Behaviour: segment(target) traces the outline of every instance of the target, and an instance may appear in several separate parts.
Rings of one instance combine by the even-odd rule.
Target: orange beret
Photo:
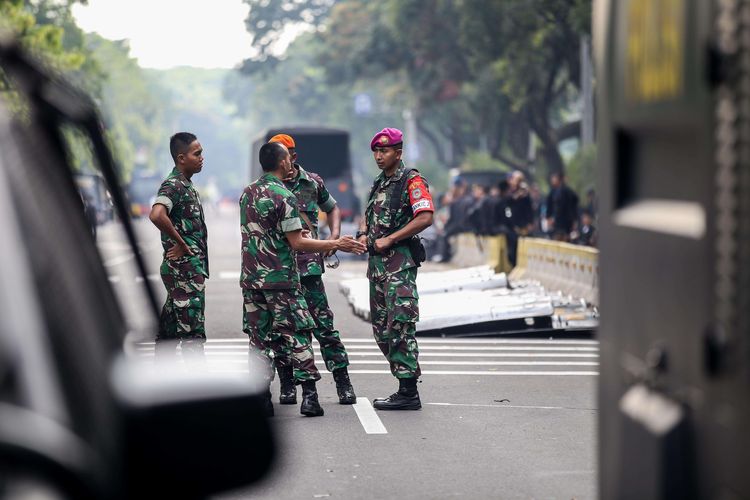
[[[282,144],[288,148],[288,149],[295,148],[295,144],[294,139],[290,136],[286,134],[278,134],[269,139],[269,143],[277,142]]]

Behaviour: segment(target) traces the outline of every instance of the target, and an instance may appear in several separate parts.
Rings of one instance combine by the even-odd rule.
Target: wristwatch
[[[359,239],[362,236],[366,236],[367,234],[367,232],[365,231],[357,231],[355,235],[355,239]]]

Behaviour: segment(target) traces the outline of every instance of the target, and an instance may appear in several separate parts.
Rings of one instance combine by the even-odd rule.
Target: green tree
[[[565,122],[563,111],[573,104],[578,95],[580,71],[580,41],[582,36],[590,34],[592,0],[507,0],[503,2],[488,0],[461,1],[461,42],[469,57],[469,63],[474,76],[485,74],[510,106],[510,111],[524,120],[540,142],[542,155],[550,171],[563,171],[564,163],[559,152],[559,142],[578,134],[580,124],[576,121]]]
[[[25,48],[44,60],[58,70],[70,72],[80,70],[84,67],[86,61],[87,53],[81,41],[66,40],[66,27],[74,31],[71,26],[70,7],[74,1],[54,6],[59,15],[51,16],[51,4],[55,3],[49,1],[35,2],[20,0],[0,0],[0,28],[14,34]],[[0,89],[8,89],[7,83],[0,72]],[[56,23],[49,21],[51,17],[55,17]]]
[[[163,148],[171,103],[159,85],[146,75],[138,65],[136,60],[130,56],[128,42],[107,40],[96,34],[91,33],[86,35],[86,44],[91,53],[91,57],[102,71],[100,104],[116,156],[122,168],[123,179],[127,180],[136,167],[152,170],[157,166],[156,158],[159,148]]]
[[[243,70],[247,72],[253,72],[279,60],[273,55],[274,47],[285,34],[290,25],[304,25],[318,29],[322,26],[322,21],[327,15],[330,8],[336,0],[279,0],[275,1],[263,0],[243,0],[250,8],[248,16],[245,21],[247,31],[252,35],[252,45],[257,51],[257,55],[244,62]]]
[[[477,150],[506,165],[533,173],[561,171],[566,167],[560,152],[560,143],[580,134],[576,108],[579,95],[579,57],[581,37],[590,34],[591,0],[384,0],[376,3],[363,0],[313,1],[297,0],[276,3],[259,0],[246,0],[251,7],[248,24],[258,56],[246,62],[241,71],[251,77],[246,86],[261,102],[287,81],[312,70],[315,85],[302,78],[304,92],[312,102],[329,103],[319,89],[326,88],[343,100],[351,99],[353,89],[365,89],[384,101],[382,108],[391,108],[389,124],[400,122],[399,109],[408,109],[417,117],[420,138],[431,147],[429,158],[446,167],[458,166],[470,154],[470,164],[477,164]],[[308,51],[304,60],[294,59],[301,51],[295,42],[281,59],[269,57],[272,45],[282,38],[289,23],[309,22],[312,34],[304,36]],[[317,117],[343,116],[323,111]],[[348,119],[357,128],[357,117]],[[305,107],[296,106],[297,117]],[[287,75],[280,83],[277,75]],[[273,82],[270,89],[264,82]]]

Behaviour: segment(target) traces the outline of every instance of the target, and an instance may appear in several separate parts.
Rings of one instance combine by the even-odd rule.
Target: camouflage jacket
[[[295,196],[284,186],[283,182],[270,173],[266,173],[245,188],[240,198],[240,225],[242,241],[242,263],[240,286],[244,289],[290,289],[299,287],[299,278],[295,252],[291,247],[284,233],[302,229]]]
[[[400,229],[410,222],[414,216],[408,188],[399,193],[393,193],[398,187],[406,169],[403,162],[391,177],[386,177],[383,172],[375,179],[371,196],[366,205],[365,216],[367,227],[367,245],[369,249],[374,248],[374,241]],[[371,252],[368,261],[367,278],[374,278],[412,268],[417,266],[407,245],[402,242],[398,243],[382,254]],[[427,183],[417,170],[412,170],[409,175],[408,182],[423,180],[423,190],[427,191]],[[390,206],[391,196],[398,196],[402,199],[398,209],[391,213]]]
[[[285,182],[286,187],[296,196],[299,210],[305,213],[313,228],[308,228],[306,222],[302,221],[303,229],[310,229],[313,237],[318,238],[318,220],[319,210],[328,213],[336,206],[336,201],[327,190],[321,177],[317,174],[304,170],[300,165],[294,164],[299,173],[295,179]],[[306,253],[298,252],[297,261],[300,276],[320,276],[324,272],[323,257],[321,253]]]
[[[207,239],[207,229],[200,197],[192,182],[188,179],[175,167],[161,185],[154,203],[164,205],[167,209],[171,221],[177,231],[194,254],[168,262],[170,268],[186,275],[204,274],[207,278],[209,274]],[[161,239],[166,261],[166,253],[175,243],[169,236],[162,232]]]

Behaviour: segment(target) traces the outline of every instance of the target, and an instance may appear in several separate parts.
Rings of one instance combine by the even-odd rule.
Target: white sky
[[[178,66],[189,66],[209,68],[232,68],[252,54],[249,35],[245,29],[244,20],[248,13],[248,6],[240,0],[89,0],[88,5],[74,4],[73,12],[79,26],[86,32],[96,32],[105,38],[115,40],[130,39],[131,56],[136,57],[142,67],[163,69]]]

